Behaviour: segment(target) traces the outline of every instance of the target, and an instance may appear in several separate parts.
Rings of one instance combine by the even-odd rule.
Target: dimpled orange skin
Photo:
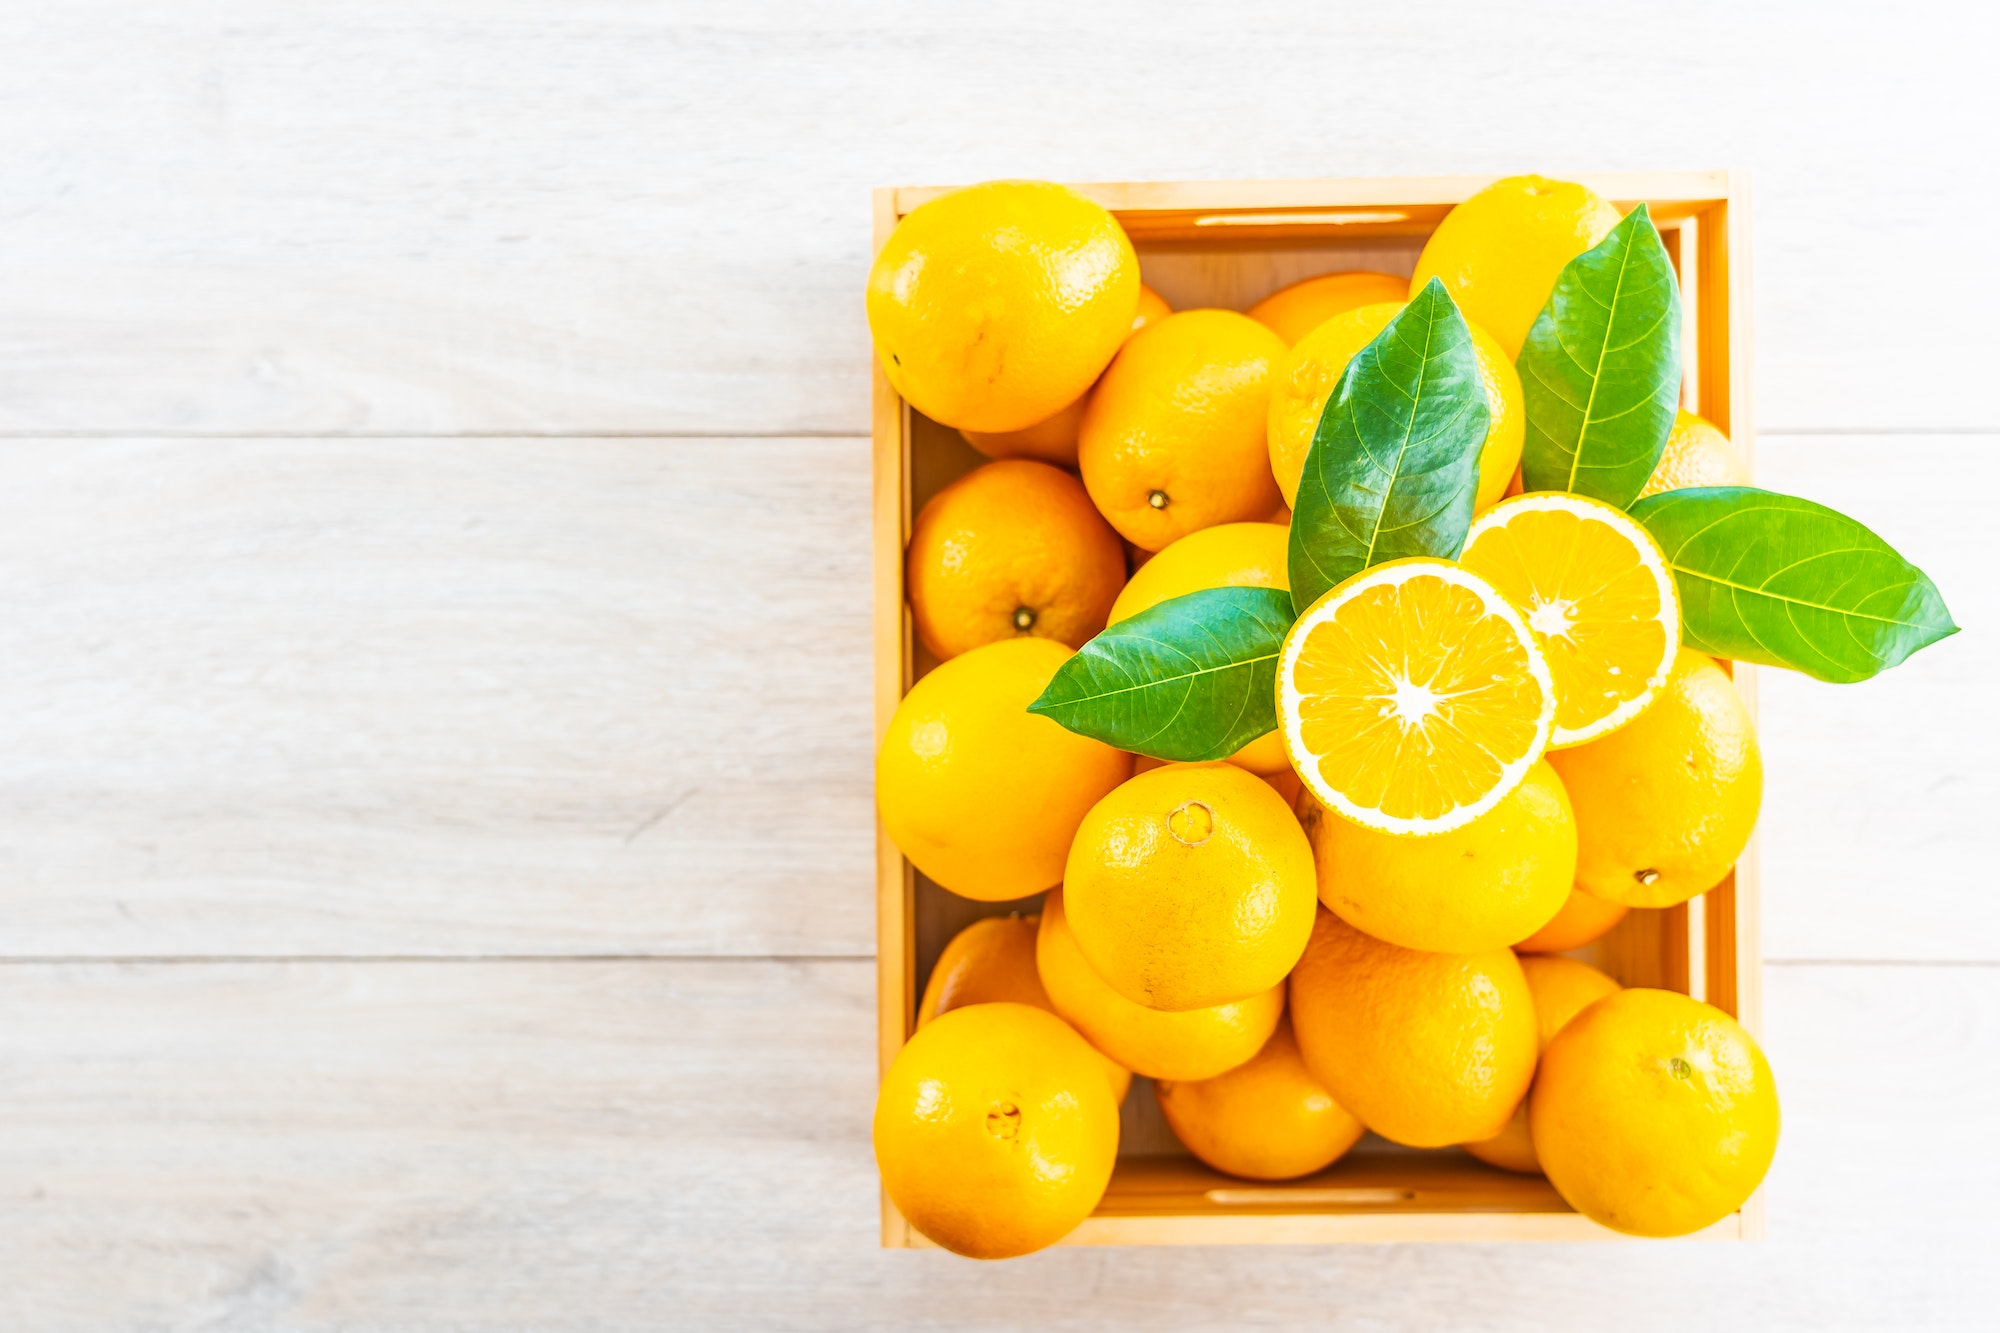
[[[1621,989],[1616,981],[1582,961],[1562,957],[1528,955],[1520,959],[1534,1002],[1537,1025],[1538,1049],[1544,1050],[1562,1027],[1590,1004]],[[1522,1099],[1500,1134],[1490,1139],[1463,1145],[1469,1154],[1492,1165],[1520,1173],[1538,1173],[1541,1168],[1536,1157],[1530,1131],[1528,1098]]]
[[[1630,723],[1600,739],[1548,755],[1570,794],[1577,823],[1579,844],[1577,886],[1599,898],[1633,907],[1668,907],[1710,890],[1725,877],[1751,837],[1760,807],[1763,776],[1760,751],[1748,711],[1730,679],[1712,659],[1682,647],[1669,678],[1649,707]]]
[[[1079,437],[1079,467],[1092,499],[1114,528],[1140,548],[1155,552],[1190,532],[1219,523],[1261,520],[1278,506],[1280,498],[1268,464],[1265,423],[1274,373],[1287,350],[1275,333],[1238,312],[1205,309],[1176,313],[1139,331],[1127,342],[1092,394]]]
[[[972,922],[950,940],[935,963],[918,1008],[917,1024],[920,1029],[944,1013],[977,1004],[1004,1002],[1021,1003],[1057,1013],[1037,972],[1036,945],[1040,915],[989,917]],[[1130,1086],[1131,1072],[1099,1054],[1116,1100],[1122,1102]]]
[[[1372,304],[1405,302],[1409,290],[1408,279],[1400,276],[1368,271],[1342,271],[1308,278],[1272,292],[1244,313],[1275,331],[1291,347],[1327,320],[1351,309]]]
[[[1615,207],[1582,185],[1530,175],[1501,179],[1454,207],[1428,238],[1411,278],[1409,292],[1419,292],[1432,276],[1439,277],[1466,317],[1481,326],[1497,340],[1510,363],[1518,358],[1529,329],[1545,305],[1567,263],[1600,243],[1621,218]]]
[[[1290,1007],[1302,1055],[1314,1077],[1376,1134],[1411,1147],[1440,1147],[1497,1135],[1529,1086],[1536,1063],[1536,1030],[1532,999],[1518,959],[1506,948],[1474,954],[1440,954],[1409,950],[1373,939],[1322,909],[1315,920],[1312,938],[1290,981]]]
[[[1281,983],[1305,946],[1316,904],[1312,851],[1295,816],[1272,787],[1238,766],[1216,763],[1168,765],[1136,776],[1098,802],[1077,829],[1064,872],[1064,897],[1071,929],[1091,967],[1126,999],[1154,1008],[1180,1012],[1245,999]]]
[[[1404,948],[1470,954],[1506,946],[1529,935],[1553,918],[1569,895],[1576,865],[1576,831],[1568,796],[1548,762],[1538,761],[1519,785],[1487,813],[1460,829],[1422,838],[1394,836],[1359,826],[1311,802],[1302,816],[1315,852],[1321,902],[1356,928]]]
[[[1251,1179],[1282,1180],[1312,1174],[1344,1155],[1365,1132],[1361,1122],[1338,1103],[1306,1070],[1289,1022],[1283,1020],[1264,1047],[1248,1062],[1214,1078],[1191,1082],[1161,1081],[1155,1085],[1159,1105],[1171,1130],[1196,1157],[1217,1170]]]
[[[879,361],[891,384],[917,411],[949,427],[989,433],[1018,431],[1046,420],[1085,394],[1130,332],[1141,286],[1136,252],[1110,212],[1073,191],[1047,182],[998,181],[957,190],[921,205],[901,220],[878,253],[869,276],[865,306]]]
[[[1671,991],[1634,988],[1600,1000],[1579,1014],[1547,1045],[1530,1102],[1530,1124],[1540,1166],[1571,1207],[1607,1227],[1636,1236],[1688,1235],[1738,1210],[1761,1182],[1774,1155],[1780,1131],[1780,1113],[1773,1074],[1761,1050],[1745,1030],[1721,1010]]]
[[[1078,461],[1078,436],[1088,399],[1087,391],[1050,418],[1018,431],[993,433],[965,430],[959,432],[975,449],[992,458],[1030,458],[1074,469]],[[1157,293],[1142,283],[1136,312],[1131,323],[1133,332],[1173,312]]]
[[[1266,522],[1220,524],[1188,534],[1154,555],[1126,584],[1113,604],[1106,623],[1115,624],[1167,600],[1212,587],[1288,588],[1289,530]],[[1280,736],[1275,730],[1246,744],[1228,760],[1263,776],[1292,771]]]
[[[1249,999],[1201,1009],[1169,1013],[1139,1005],[1119,994],[1092,969],[1078,947],[1064,913],[1062,891],[1047,894],[1036,944],[1037,967],[1054,1008],[1108,1059],[1133,1072],[1156,1079],[1201,1080],[1214,1077],[1251,1059],[1272,1035],[1283,1013],[1286,989],[1283,982]]]
[[[1751,485],[1751,476],[1741,456],[1727,436],[1706,419],[1682,410],[1678,414],[1657,466],[1640,494],[1640,498],[1674,489]]]
[[[963,1256],[994,1260],[1028,1253],[1059,1241],[1096,1207],[1110,1179],[1119,1141],[1118,1107],[1101,1074],[1101,1058],[1068,1024],[1044,1010],[1021,1004],[993,1003],[952,1010],[916,1033],[895,1058],[879,1089],[873,1124],[874,1149],[885,1190],[909,1223],[932,1241]]]
[[[1025,711],[1072,653],[1049,639],[1022,638],[986,645],[941,664],[913,686],[892,717],[876,759],[877,810],[890,837],[918,869],[944,888],[969,898],[998,902],[1026,896],[1059,883],[1072,836],[1092,805],[1131,775],[1132,756]]]
[[[1073,476],[1045,463],[1016,459],[985,464],[946,486],[927,503],[914,523],[907,553],[907,590],[918,635],[940,661],[990,642],[1025,636],[1048,638],[1077,649],[1100,631],[1126,577],[1123,545],[1091,504],[1083,487]]]
[[[1276,376],[1267,423],[1267,444],[1272,470],[1287,505],[1293,504],[1306,460],[1323,412],[1352,358],[1377,337],[1405,304],[1399,297],[1392,302],[1354,308],[1324,322],[1294,347]],[[1517,470],[1525,438],[1525,412],[1519,374],[1498,343],[1475,323],[1471,325],[1474,353],[1489,407],[1488,433],[1480,451],[1474,509],[1477,513],[1500,501]]]
[[[1574,888],[1555,917],[1532,935],[1513,946],[1518,953],[1559,953],[1580,947],[1604,936],[1629,913],[1628,907],[1598,898]]]

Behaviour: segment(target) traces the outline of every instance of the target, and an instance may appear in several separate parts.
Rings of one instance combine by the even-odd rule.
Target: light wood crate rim
[[[1513,1179],[1469,1161],[1379,1158],[1365,1165],[1346,1160],[1319,1178],[1266,1187],[1230,1180],[1185,1159],[1124,1158],[1101,1208],[1061,1243],[1070,1245],[1271,1244],[1629,1240],[1535,1193],[1553,1193],[1537,1177]],[[1447,209],[1503,174],[1420,177],[1078,183],[1071,187],[1113,210],[1141,246],[1179,242],[1250,249],[1268,236],[1277,244],[1371,234],[1411,235],[1426,232]],[[1749,181],[1743,171],[1581,173],[1570,176],[1625,208],[1644,201],[1665,230],[1697,221],[1693,315],[1698,332],[1697,409],[1727,430],[1754,468],[1750,366]],[[910,414],[877,365],[872,372],[874,611],[877,742],[903,694],[911,668],[910,631],[901,588],[910,499]],[[1762,1024],[1756,837],[1727,881],[1712,896],[1734,910],[1706,911],[1697,899],[1687,926],[1690,979],[1757,1033]],[[905,1040],[914,1001],[914,872],[877,821],[878,1062],[885,1069]],[[879,249],[901,216],[956,186],[900,186],[873,191],[874,249]],[[1763,1236],[1764,1209],[1761,1189],[1741,1210],[1688,1239],[1737,1240]],[[884,1192],[881,1198],[882,1243],[885,1248],[934,1248],[907,1224]],[[1756,704],[1754,672],[1739,665],[1734,674],[1754,716]],[[1407,212],[1396,220],[1343,218],[1342,212]],[[1230,225],[1203,226],[1200,214],[1230,215]],[[1384,1187],[1383,1171],[1416,1185]],[[1410,1196],[1388,1201],[1384,1188]]]

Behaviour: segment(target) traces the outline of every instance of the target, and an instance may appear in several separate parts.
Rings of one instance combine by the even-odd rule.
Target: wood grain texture
[[[2000,972],[1990,968],[1774,968],[1767,1045],[1785,1098],[1786,1132],[1770,1181],[1770,1239],[1763,1244],[1064,1250],[998,1266],[876,1247],[871,1148],[873,968],[866,962],[678,961],[639,963],[10,965],[0,970],[0,1158],[0,1320],[42,1333],[136,1329],[901,1328],[1555,1328],[1977,1328],[1989,1321],[1996,1288],[1986,1204],[2000,1180],[1990,1129],[2000,1111]]]
[[[870,186],[1026,175],[1085,181],[1746,166],[1757,175],[1757,362],[1764,429],[2000,428],[1980,376],[1937,372],[1938,347],[1967,367],[1994,359],[2000,271],[1961,230],[2000,201],[1985,161],[2000,94],[1982,63],[1996,36],[1992,9],[1928,0],[1908,5],[1609,7],[1559,0],[1443,0],[1366,8],[1289,3],[1221,13],[1128,0],[1089,6],[1038,0],[991,14],[912,4],[442,0],[416,6],[305,0],[161,7],[138,0],[8,1],[3,14],[17,56],[0,94],[0,432],[54,433],[866,432],[868,346],[861,308]]]
[[[0,457],[0,674],[0,955],[33,956],[667,953],[868,955],[874,951],[867,441],[812,440],[11,442]],[[1845,688],[1764,672],[1766,953],[1771,958],[2000,959],[2000,910],[1985,890],[1983,830],[2000,788],[1991,746],[1994,596],[1984,573],[1984,497],[1997,485],[1994,439],[1765,437],[1759,461],[1768,484],[1852,511],[1932,573],[1967,631],[1869,684]],[[784,626],[778,639],[745,633],[756,623]]]
[[[0,953],[50,955],[872,953],[872,701],[869,690],[868,460],[865,440],[12,441],[0,453],[0,944]]]

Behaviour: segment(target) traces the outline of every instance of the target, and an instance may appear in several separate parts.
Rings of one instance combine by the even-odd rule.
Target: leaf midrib
[[[1110,690],[1080,695],[1074,699],[1051,705],[1050,708],[1110,698],[1119,695],[1195,679],[1204,675],[1218,673],[1277,659],[1282,654],[1281,650],[1234,660],[1224,664],[1157,678]],[[1169,649],[1176,652],[1181,649]]]
[[[1770,591],[1764,588],[1744,584],[1681,566],[1670,559],[1669,566],[1677,576],[1685,573],[1689,577],[1741,592],[1770,599],[1788,606],[1797,606],[1892,626],[1914,629],[1929,628],[1925,622],[1900,620],[1883,616],[1877,616],[1824,603],[1815,602]]]
[[[1382,502],[1372,516],[1363,569],[1373,567],[1375,549],[1382,531],[1396,481],[1401,475],[1401,462],[1406,453],[1414,430],[1428,378],[1430,349],[1437,323],[1434,303],[1429,311],[1424,348],[1420,359],[1417,385],[1414,395],[1406,395],[1410,404],[1393,470],[1389,472],[1389,484],[1383,488]],[[1358,419],[1354,425],[1358,434],[1359,426]]]
[[[1628,232],[1625,243],[1621,250],[1620,265],[1610,304],[1606,308],[1604,331],[1597,356],[1596,368],[1592,372],[1591,388],[1584,407],[1582,424],[1572,453],[1568,479],[1564,490],[1574,491],[1585,443],[1591,428],[1591,415],[1598,389],[1602,381],[1603,365],[1609,353],[1612,328],[1618,303],[1622,296],[1623,282],[1634,246],[1632,233]]]

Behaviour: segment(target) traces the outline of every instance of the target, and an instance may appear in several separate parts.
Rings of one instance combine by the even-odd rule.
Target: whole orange
[[[1189,532],[1219,523],[1264,519],[1281,500],[1269,466],[1264,430],[1273,376],[1286,351],[1277,334],[1239,313],[1220,310],[1192,310],[1171,315],[1131,336],[1092,394],[1079,436],[1079,464],[1083,480],[1099,510],[1124,537],[1145,550],[1157,551]]]
[[[1132,1072],[1157,1079],[1199,1080],[1213,1077],[1252,1058],[1274,1031],[1285,1006],[1285,986],[1282,981],[1258,995],[1216,1006],[1173,1012],[1148,1008],[1123,997],[1096,973],[1079,949],[1064,912],[1062,891],[1047,894],[1036,943],[1036,958],[1040,976],[1055,1009],[1106,1057]]]
[[[1760,808],[1763,775],[1760,751],[1748,711],[1730,679],[1711,658],[1682,647],[1665,685],[1638,718],[1596,741],[1548,754],[1570,795],[1578,830],[1577,886],[1598,897],[1633,907],[1666,907],[1708,891],[1723,879],[1748,843]]]
[[[947,890],[975,899],[1005,902],[1058,884],[1075,830],[1096,802],[1130,776],[1132,756],[1025,711],[1072,653],[1050,640],[1029,637],[989,644],[944,662],[918,681],[901,702],[886,729],[876,762],[877,810],[890,837],[918,869]]]
[[[1530,327],[1545,306],[1565,265],[1601,242],[1621,218],[1615,207],[1582,185],[1530,175],[1500,179],[1454,207],[1429,236],[1411,277],[1409,292],[1419,292],[1432,276],[1438,276],[1465,316],[1496,338],[1510,363],[1517,359]]]
[[[1675,992],[1632,988],[1599,1000],[1570,1021],[1544,1050],[1530,1105],[1531,1136],[1543,1170],[1562,1197],[1581,1213],[1614,1230],[1645,1236],[1675,1236],[1700,1230],[1741,1207],[1764,1177],[1778,1145],[1780,1114],[1774,1079],[1764,1055],[1744,1028],[1720,1010]]]
[[[922,204],[901,220],[876,256],[867,285],[867,314],[880,364],[891,384],[917,411],[947,426],[982,432],[1018,431],[1046,420],[1085,394],[1130,332],[1140,285],[1136,252],[1111,213],[1071,189],[1046,182],[998,181],[956,190]]]
[[[1303,279],[1269,294],[1244,313],[1275,331],[1291,347],[1329,319],[1357,307],[1374,304],[1405,301],[1409,292],[1408,279],[1396,275],[1366,271],[1340,271]]]
[[[1079,945],[1095,971],[1129,1000],[1165,1011],[1197,1009],[1248,998],[1281,983],[1306,945],[1315,905],[1312,851],[1296,818],[1273,788],[1237,765],[1216,763],[1170,765],[1137,775],[1099,800],[1078,827],[1063,874],[1066,909]]]
[[[1125,580],[1125,553],[1116,535],[1097,513],[1080,483],[1072,475],[1043,463],[1018,458],[982,465],[939,491],[916,517],[907,552],[907,589],[917,633],[940,661],[987,643],[1024,636],[1048,638],[1078,649],[1100,630]]]
[[[995,1002],[953,1010],[917,1032],[892,1062],[878,1092],[873,1129],[874,1150],[886,1192],[911,1225],[941,1246],[968,1257],[995,1259],[1026,1254],[1061,1240],[1095,1208],[1109,1182],[1119,1141],[1118,1107],[1103,1077],[1101,1057],[1061,1019],[1037,1007]]]
[[[1534,1002],[1539,1050],[1543,1050],[1575,1015],[1596,1001],[1620,989],[1618,983],[1598,969],[1580,961],[1564,957],[1527,955],[1519,959]],[[1523,1098],[1498,1136],[1462,1145],[1472,1155],[1500,1168],[1530,1174],[1540,1170],[1530,1131],[1528,1098]]]
[[[1290,980],[1290,1004],[1295,1032],[1308,1071],[1378,1135],[1412,1147],[1438,1147],[1491,1137],[1499,1132],[1529,1086],[1536,1062],[1536,1027],[1532,997],[1517,957],[1505,948],[1470,954],[1425,953],[1374,940],[1323,909],[1317,916],[1309,944]]]
[[[1367,828],[1325,810],[1316,800],[1306,806],[1302,816],[1315,852],[1320,902],[1359,930],[1405,948],[1470,954],[1509,945],[1533,933],[1557,913],[1570,893],[1576,865],[1577,829],[1563,785],[1547,761],[1540,761],[1492,810],[1458,829],[1428,837],[1399,836]]]
[[[1213,1078],[1191,1082],[1161,1081],[1156,1084],[1157,1099],[1168,1125],[1195,1156],[1217,1170],[1254,1179],[1281,1180],[1311,1174],[1339,1159],[1363,1135],[1364,1127],[1306,1069],[1289,1021],[1282,1021],[1261,1050],[1250,1061]]]

